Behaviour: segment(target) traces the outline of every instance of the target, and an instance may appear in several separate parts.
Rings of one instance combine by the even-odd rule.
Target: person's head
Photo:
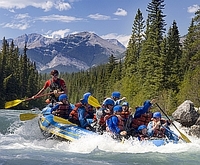
[[[122,110],[125,111],[129,111],[129,103],[127,102],[123,102],[122,105]]]
[[[120,92],[116,91],[114,92],[113,92],[111,96],[113,99],[113,100],[117,100],[120,99],[121,95]]]
[[[161,113],[159,112],[154,112],[153,115],[153,120],[158,121],[161,119]]]
[[[140,125],[138,128],[138,132],[144,135],[147,134],[147,129],[146,125]]]
[[[65,94],[61,94],[59,97],[59,101],[62,102],[66,103],[67,99],[68,101],[68,96]]]
[[[111,98],[108,98],[104,100],[104,103],[103,103],[106,109],[105,113],[106,112],[107,113],[112,113],[113,112],[113,108],[115,103],[114,102]],[[110,112],[108,112],[108,111],[109,111]]]
[[[88,104],[88,99],[91,94],[92,93],[88,92],[84,94],[83,93],[83,98],[81,99],[83,104]]]
[[[57,79],[59,74],[58,70],[53,70],[50,72],[50,76],[51,75],[53,79]]]
[[[121,114],[122,110],[122,106],[121,105],[117,105],[113,107],[113,112],[116,114]]]

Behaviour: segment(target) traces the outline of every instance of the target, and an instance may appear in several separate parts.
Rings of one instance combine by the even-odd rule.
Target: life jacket
[[[59,78],[58,77],[56,81],[52,81],[54,80],[50,79],[50,83],[51,81],[49,88],[50,88],[50,92],[54,92],[52,91],[56,90],[60,89],[58,90],[63,91],[62,87],[61,86],[61,79]]]
[[[132,127],[136,129],[141,125],[146,125],[147,126],[149,122],[150,122],[152,117],[152,113],[150,111],[149,113],[145,113],[143,114],[138,118],[133,118],[132,125]]]
[[[125,119],[129,119],[128,118],[130,114],[130,112],[128,111],[122,111],[121,113],[121,117]]]
[[[140,141],[149,139],[148,135],[145,135],[140,133],[136,136],[138,136],[138,140]]]
[[[69,115],[70,121],[77,124],[77,122],[79,126],[80,122],[79,124],[78,112],[78,107],[79,109],[82,105],[82,103],[76,103],[74,108]]]
[[[152,136],[153,137],[164,138],[165,136],[165,129],[163,127],[159,127],[161,128],[154,130],[154,132]],[[160,123],[161,121],[161,125],[167,122],[165,121],[167,120],[161,119]]]
[[[54,83],[52,79],[50,79],[50,83],[51,81],[49,88],[50,88],[50,92],[54,92],[52,91],[57,90],[61,91],[59,92],[64,91],[61,86],[61,80],[59,77]],[[53,101],[54,102],[58,101],[58,96],[57,98],[54,94],[50,94],[49,96],[50,102],[52,102],[53,105]]]
[[[63,118],[68,119],[69,118],[70,110],[71,112],[70,105],[68,104],[60,104],[57,110],[55,111],[55,115]]]

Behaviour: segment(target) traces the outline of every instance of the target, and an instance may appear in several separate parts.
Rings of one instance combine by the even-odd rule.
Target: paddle
[[[27,113],[23,113],[25,114],[20,114],[20,120],[22,121],[31,120],[38,116],[39,116],[39,114]],[[62,123],[63,124],[67,124],[77,126],[76,124],[72,123],[66,119],[56,116],[53,116],[53,120],[56,122]]]
[[[24,113],[26,114],[20,114],[20,116],[19,117],[21,121],[31,120],[38,116],[38,114],[28,113]]]
[[[54,116],[53,119],[55,122],[59,122],[59,123],[72,125],[77,126],[77,124],[75,124],[66,119],[56,116]]]
[[[192,143],[191,142],[187,137],[187,136],[182,133],[176,126],[172,121],[172,124],[177,130],[180,134],[182,139],[186,142],[188,143]],[[157,103],[155,103],[158,107],[163,113],[167,118],[169,121],[170,119],[168,116],[161,108]]]
[[[94,97],[90,95],[88,98],[88,104],[89,104],[96,108],[101,107],[101,106],[98,100]]]
[[[5,109],[16,106],[17,105],[25,101],[34,100],[32,99],[38,98],[52,94],[53,92],[49,93],[48,93],[37,96],[34,98],[30,97],[32,98],[21,99],[23,100],[18,99],[11,101],[6,102],[5,105]]]

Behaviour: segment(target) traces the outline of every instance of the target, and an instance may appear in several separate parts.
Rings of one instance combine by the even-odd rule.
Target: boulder
[[[195,125],[191,126],[191,128],[189,130],[189,135],[193,136],[197,136],[195,137],[200,138],[200,125]]]
[[[173,112],[172,116],[174,119],[175,120],[180,123],[184,126],[186,127],[190,127],[195,124],[197,120],[199,117],[199,115],[197,111],[195,110],[193,102],[189,100],[184,101],[179,107],[178,107],[176,111]]]

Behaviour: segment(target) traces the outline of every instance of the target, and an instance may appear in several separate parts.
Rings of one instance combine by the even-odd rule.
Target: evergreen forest
[[[81,71],[77,73],[60,73],[60,77],[64,79],[67,85],[70,103],[76,103],[81,99],[84,93],[89,92],[101,103],[105,97],[110,97],[113,91],[119,91],[121,95],[126,97],[131,107],[142,105],[145,100],[156,98],[158,103],[170,114],[182,103],[186,100],[190,100],[194,103],[196,107],[200,107],[200,30],[200,9],[195,13],[195,17],[191,19],[191,23],[188,28],[188,32],[183,42],[180,42],[180,36],[177,24],[174,19],[169,29],[166,29],[165,16],[163,12],[165,7],[164,0],[153,0],[146,6],[147,18],[145,21],[142,13],[139,8],[133,20],[132,31],[124,57],[120,59],[116,59],[115,55],[111,54],[109,58],[109,62],[96,67],[91,68],[86,71]],[[35,63],[30,61],[27,56],[27,45],[25,44],[23,53],[19,53],[19,49],[15,46],[13,42],[9,43],[3,38],[2,48],[0,52],[0,103],[0,109],[4,109],[5,102],[12,100],[28,98],[37,93],[43,86],[46,80],[50,78],[50,74],[41,74],[37,71]],[[42,108],[45,104],[46,96],[38,99],[23,102],[12,109],[30,109],[36,107]]]

